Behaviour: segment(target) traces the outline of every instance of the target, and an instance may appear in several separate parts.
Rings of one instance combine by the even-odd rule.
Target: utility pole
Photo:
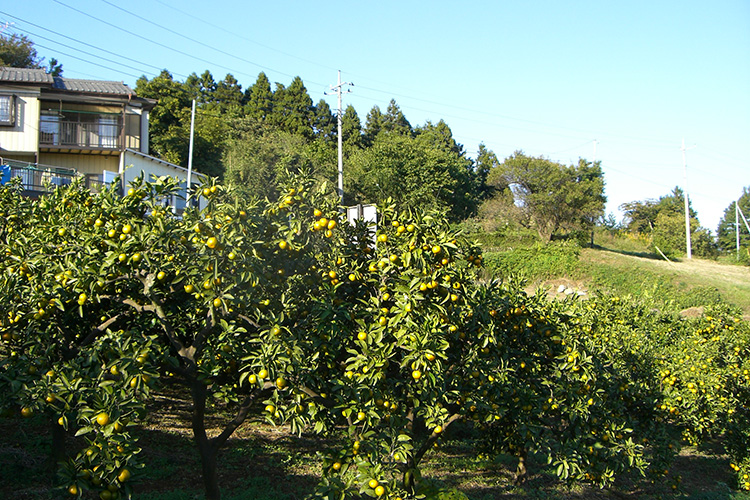
[[[686,150],[684,138],[682,140],[682,154],[684,170],[684,192],[685,214],[686,236],[686,251],[688,260],[692,258],[691,239],[690,221],[687,176],[686,156],[685,154]],[[692,148],[686,148],[691,150]]]
[[[352,92],[348,89],[344,91],[342,88],[345,85],[353,86],[353,83],[341,81],[341,72],[339,69],[338,74],[338,84],[330,86],[331,91],[337,94],[338,98],[337,123],[338,152],[338,192],[342,205],[344,196],[343,183],[343,150],[342,127],[342,119],[343,115],[342,104],[342,94]],[[329,95],[328,93],[324,93],[325,95]]]
[[[735,215],[736,237],[736,247],[737,261],[741,260],[740,259],[740,233],[739,212],[739,197],[736,202],[735,209]]]
[[[191,119],[190,134],[189,142],[188,163],[188,168],[186,186],[186,202],[189,197],[191,191],[192,173],[193,154],[194,138],[195,111],[196,109],[196,101],[194,98],[192,101]]]

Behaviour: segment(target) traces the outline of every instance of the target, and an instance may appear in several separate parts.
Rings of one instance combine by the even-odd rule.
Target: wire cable
[[[49,29],[13,15],[0,11],[1,14],[53,34],[86,46],[103,52],[110,55],[155,69],[160,73],[163,68],[119,54],[115,52],[109,51],[100,47]],[[42,38],[47,40],[85,53],[84,51],[66,45],[34,33],[28,30],[23,31],[37,37]],[[178,73],[172,73],[175,75],[185,78],[188,76]]]

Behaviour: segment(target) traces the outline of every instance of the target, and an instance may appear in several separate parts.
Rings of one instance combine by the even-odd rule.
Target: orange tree
[[[502,384],[495,384],[490,395],[494,400],[492,419],[485,418],[485,442],[492,450],[515,454],[519,459],[517,481],[524,480],[526,456],[531,453],[544,456],[560,478],[569,481],[587,481],[603,486],[611,483],[617,474],[629,469],[642,470],[646,465],[641,444],[637,442],[638,431],[629,417],[630,411],[622,397],[622,392],[629,381],[604,353],[586,342],[584,316],[570,306],[570,302],[549,301],[543,292],[528,296],[510,282],[503,290],[504,301],[499,304],[496,324],[503,333],[498,348],[507,364],[512,367]]]
[[[211,180],[197,194],[206,206],[177,216],[163,205],[177,190],[176,180],[135,181],[122,197],[114,188],[93,196],[79,185],[57,191],[33,203],[21,197],[19,185],[0,188],[0,243],[2,252],[0,378],[4,404],[28,415],[41,413],[86,441],[61,471],[65,486],[74,497],[93,489],[102,499],[129,496],[130,475],[138,476],[138,446],[130,430],[143,414],[148,393],[157,383],[182,384],[193,398],[192,430],[200,454],[207,499],[220,498],[216,463],[220,447],[253,411],[262,411],[273,423],[289,422],[294,431],[344,432],[347,444],[326,454],[320,495],[409,497],[423,492],[419,465],[426,454],[458,420],[481,428],[491,449],[518,455],[521,480],[527,453],[544,453],[562,478],[608,484],[620,470],[644,467],[643,445],[653,446],[658,460],[674,452],[675,433],[684,432],[688,405],[678,406],[663,381],[656,371],[675,370],[676,357],[669,323],[644,309],[635,312],[610,299],[585,302],[549,302],[540,294],[530,297],[514,285],[478,279],[482,251],[448,226],[443,214],[382,208],[376,234],[363,225],[342,224],[335,201],[306,177],[289,177],[277,202],[247,202]],[[728,344],[734,323],[722,322],[721,362],[732,378],[716,382],[719,407],[730,391],[738,391],[718,421],[747,441],[747,407],[740,402],[747,389],[746,343]],[[208,438],[206,416],[217,402],[233,413],[214,437]],[[736,450],[735,468],[747,472],[747,456]]]
[[[316,257],[335,232],[337,212],[319,193],[311,191],[312,181],[299,178],[291,182],[280,202],[243,205],[225,189],[209,183],[198,193],[207,206],[202,210],[188,210],[179,218],[163,205],[179,187],[175,180],[135,181],[122,197],[116,187],[93,196],[78,183],[31,203],[20,198],[20,188],[2,188],[3,209],[14,213],[2,226],[3,278],[2,349],[0,353],[0,382],[4,387],[2,405],[19,408],[24,416],[42,412],[87,441],[61,472],[70,495],[79,496],[92,489],[103,499],[129,495],[129,479],[138,469],[136,442],[128,429],[143,412],[150,385],[160,379],[187,387],[194,401],[191,425],[201,458],[207,498],[218,498],[217,455],[221,446],[261,400],[273,419],[302,423],[303,413],[285,411],[304,396],[294,384],[296,367],[307,359],[298,344],[308,337],[299,324],[321,278],[317,270]],[[227,403],[234,413],[217,436],[207,437],[205,417],[215,401]],[[332,220],[323,231],[312,232],[313,221],[321,209],[331,212]]]
[[[137,450],[127,425],[143,410],[142,398],[148,391],[149,368],[145,361],[151,340],[140,332],[137,318],[127,317],[125,309],[105,296],[96,297],[114,277],[107,272],[95,277],[90,269],[100,270],[99,262],[108,245],[90,229],[99,226],[91,215],[99,205],[115,208],[118,200],[106,195],[97,200],[78,185],[56,192],[33,203],[22,197],[20,184],[14,182],[0,190],[4,223],[0,231],[3,259],[0,293],[3,297],[2,344],[0,351],[0,381],[5,395],[0,403],[8,409],[17,408],[25,418],[39,413],[51,421],[53,430],[53,448],[61,459],[65,437],[64,430],[73,428],[86,443],[61,472],[72,495],[81,495],[84,482],[94,487],[106,499],[129,491],[127,482],[137,465]]]
[[[306,384],[317,395],[310,403],[313,413],[325,413],[329,425],[344,425],[349,443],[326,454],[323,480],[318,493],[323,496],[409,497],[423,493],[420,470],[422,459],[457,420],[480,427],[491,450],[515,453],[519,458],[519,479],[523,477],[527,452],[544,452],[562,479],[585,479],[606,485],[621,470],[644,467],[643,446],[635,443],[624,412],[607,409],[608,377],[599,378],[598,369],[616,375],[606,362],[597,362],[577,339],[580,318],[539,296],[529,297],[515,286],[480,281],[476,272],[483,260],[479,249],[453,230],[440,214],[397,210],[387,206],[381,211],[374,245],[336,247],[325,271],[330,283],[317,310],[313,310],[311,324],[320,343],[315,350],[327,360]],[[324,429],[325,420],[317,420],[317,428]],[[357,239],[361,244],[372,239]]]
[[[175,180],[136,181],[122,197],[113,189],[92,196],[78,184],[29,204],[8,190],[3,195],[18,214],[12,231],[4,229],[5,272],[2,293],[14,307],[7,311],[2,379],[23,411],[42,410],[88,442],[62,471],[69,493],[78,496],[90,488],[106,499],[129,494],[128,481],[137,468],[137,446],[127,427],[142,414],[149,387],[159,379],[187,387],[194,401],[191,424],[200,455],[207,498],[219,498],[217,459],[219,448],[256,407],[274,422],[289,421],[296,431],[311,423],[315,431],[346,429],[350,444],[326,457],[321,492],[376,496],[412,495],[420,491],[420,462],[455,420],[473,421],[492,434],[496,450],[516,452],[522,462],[529,451],[546,452],[564,478],[586,477],[605,484],[626,459],[638,466],[639,448],[633,447],[617,414],[593,415],[592,407],[604,408],[592,358],[580,349],[569,325],[576,321],[542,300],[529,298],[519,290],[477,280],[481,250],[450,229],[443,214],[383,208],[376,235],[362,225],[342,225],[332,199],[313,189],[309,178],[290,178],[279,201],[245,204],[224,187],[208,182],[199,193],[206,207],[176,216],[162,205],[177,189]],[[226,403],[235,412],[216,437],[208,438],[204,419],[214,400]],[[606,423],[614,436],[609,443],[586,435]],[[583,461],[580,450],[598,450]],[[602,473],[587,472],[600,462]]]
[[[666,311],[645,299],[637,302],[617,297],[602,297],[572,304],[580,317],[578,338],[600,359],[612,365],[621,380],[610,379],[607,409],[613,411],[620,407],[641,443],[649,447],[652,456],[649,469],[654,476],[666,475],[673,457],[685,443],[695,445],[710,439],[720,439],[731,459],[739,488],[750,489],[747,476],[749,466],[748,397],[750,353],[750,326],[740,318],[740,313],[725,305],[709,306],[701,317],[688,319]],[[673,477],[673,487],[677,489],[680,477]]]
[[[672,413],[679,423],[684,443],[698,444],[708,439],[721,438],[726,450],[732,461],[731,466],[736,475],[738,488],[750,490],[750,419],[750,325],[741,319],[740,312],[724,305],[706,307],[704,314],[697,318],[680,321],[674,326],[675,334],[673,340],[664,350],[664,355],[660,360],[660,379],[665,395],[662,411]]]

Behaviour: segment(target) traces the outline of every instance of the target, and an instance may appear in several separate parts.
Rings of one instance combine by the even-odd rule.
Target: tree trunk
[[[206,500],[220,500],[221,494],[219,486],[217,465],[218,451],[218,447],[212,446],[212,443],[206,441],[198,444],[199,451],[201,459],[203,481],[205,490],[205,496]]]
[[[201,459],[203,481],[205,490],[206,500],[220,500],[221,496],[218,480],[217,464],[218,452],[218,448],[213,441],[208,439],[205,428],[205,406],[207,394],[207,388],[200,380],[191,380],[191,391],[193,402],[193,406],[192,427],[195,439]]]
[[[57,464],[65,460],[67,456],[65,449],[65,445],[66,431],[62,426],[58,424],[57,420],[53,418],[51,421],[51,431],[52,435],[51,452],[50,458],[52,463],[53,469],[57,470]]]
[[[526,462],[527,454],[525,450],[522,450],[519,455],[519,459],[514,480],[514,484],[519,485],[524,483],[527,477],[527,469],[525,464]]]

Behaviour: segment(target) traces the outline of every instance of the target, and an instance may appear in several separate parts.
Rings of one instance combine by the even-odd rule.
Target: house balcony
[[[61,121],[57,120],[53,121],[44,120],[44,116],[40,124],[39,145],[41,151],[57,153],[88,152],[99,154],[118,154],[122,148],[122,131],[121,120],[115,119],[95,122]]]
[[[29,163],[13,160],[0,158],[0,166],[1,170],[0,185],[15,177],[20,177],[24,195],[35,198],[52,191],[57,187],[71,184],[76,177],[84,177],[84,184],[90,190],[96,192],[108,184],[104,179],[104,175],[90,174],[83,174],[73,169]]]

